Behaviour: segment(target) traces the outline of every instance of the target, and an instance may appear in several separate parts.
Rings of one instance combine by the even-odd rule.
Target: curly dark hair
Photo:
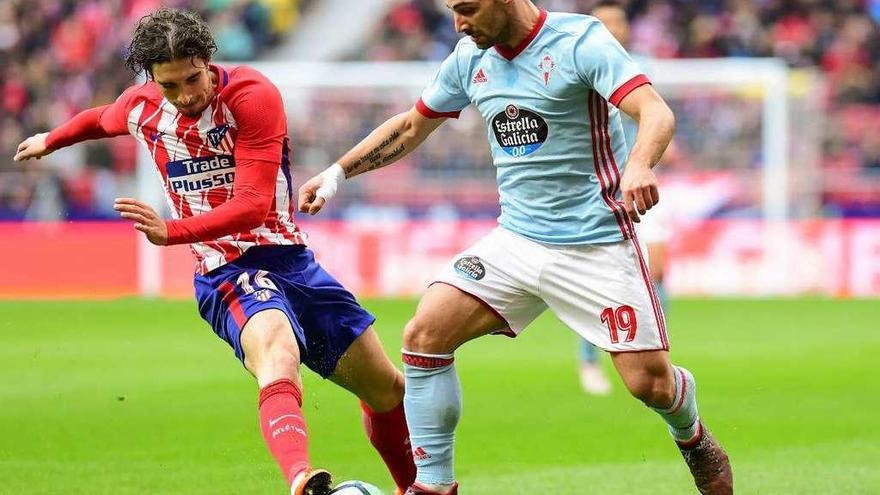
[[[144,72],[152,78],[152,64],[168,62],[183,58],[200,58],[208,62],[217,50],[217,46],[208,26],[198,13],[193,11],[168,8],[161,8],[141,18],[136,27],[125,59],[126,66],[136,73]]]

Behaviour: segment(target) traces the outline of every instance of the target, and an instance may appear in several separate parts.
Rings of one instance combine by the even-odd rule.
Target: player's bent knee
[[[626,383],[628,389],[633,396],[649,407],[658,408],[665,408],[669,406],[673,400],[674,396],[674,385],[667,380],[657,377],[648,376]]]
[[[450,332],[444,332],[439,326],[425,318],[421,318],[417,316],[408,322],[404,329],[403,342],[404,349],[412,352],[437,354],[444,353],[450,353],[455,350],[452,342]]]

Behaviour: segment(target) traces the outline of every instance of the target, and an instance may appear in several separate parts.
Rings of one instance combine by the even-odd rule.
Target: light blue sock
[[[669,297],[664,282],[655,282],[654,285],[655,291],[660,303],[664,313],[667,313],[669,308]]]
[[[599,354],[596,346],[591,343],[586,339],[580,338],[580,359],[581,363],[597,363],[599,358]]]
[[[453,461],[455,429],[461,415],[462,405],[462,397],[460,384],[453,362],[453,355],[436,355],[415,353],[403,351],[405,386],[404,406],[417,472],[416,481],[423,484],[440,485],[449,485],[455,482]]]
[[[675,398],[670,409],[654,409],[664,420],[668,426],[668,430],[675,440],[681,443],[685,443],[695,438],[699,429],[699,418],[697,409],[695,389],[695,380],[689,371],[681,367],[673,366],[673,370],[675,378]]]

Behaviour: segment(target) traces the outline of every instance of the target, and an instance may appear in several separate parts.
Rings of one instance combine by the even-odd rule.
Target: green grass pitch
[[[108,302],[0,302],[0,494],[261,495],[286,493],[282,477],[264,447],[256,422],[256,387],[228,349],[197,316],[194,302],[124,300]],[[880,387],[876,363],[880,350],[880,303],[874,301],[796,300],[673,300],[670,321],[673,360],[695,372],[702,416],[728,449],[733,463],[738,494],[880,494]],[[580,392],[575,373],[575,337],[547,314],[518,339],[485,338],[465,346],[456,355],[465,395],[463,417],[459,427],[456,464],[463,495],[624,494],[695,494],[687,472],[660,419],[628,396],[617,378],[611,397],[588,397]],[[338,479],[364,479],[390,490],[390,479],[364,437],[355,399],[306,371],[305,410],[309,424],[313,462],[334,472]],[[378,300],[365,303],[379,318],[377,328],[395,362],[399,362],[400,333],[416,302],[411,300]]]

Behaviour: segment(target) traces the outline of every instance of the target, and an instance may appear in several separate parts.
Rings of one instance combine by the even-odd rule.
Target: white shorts
[[[607,244],[564,246],[539,243],[498,227],[452,260],[435,280],[451,285],[477,298],[504,319],[508,326],[506,333],[516,335],[549,307],[561,321],[584,338],[602,349],[617,352],[669,349],[663,312],[651,282],[643,250],[636,239]]]

